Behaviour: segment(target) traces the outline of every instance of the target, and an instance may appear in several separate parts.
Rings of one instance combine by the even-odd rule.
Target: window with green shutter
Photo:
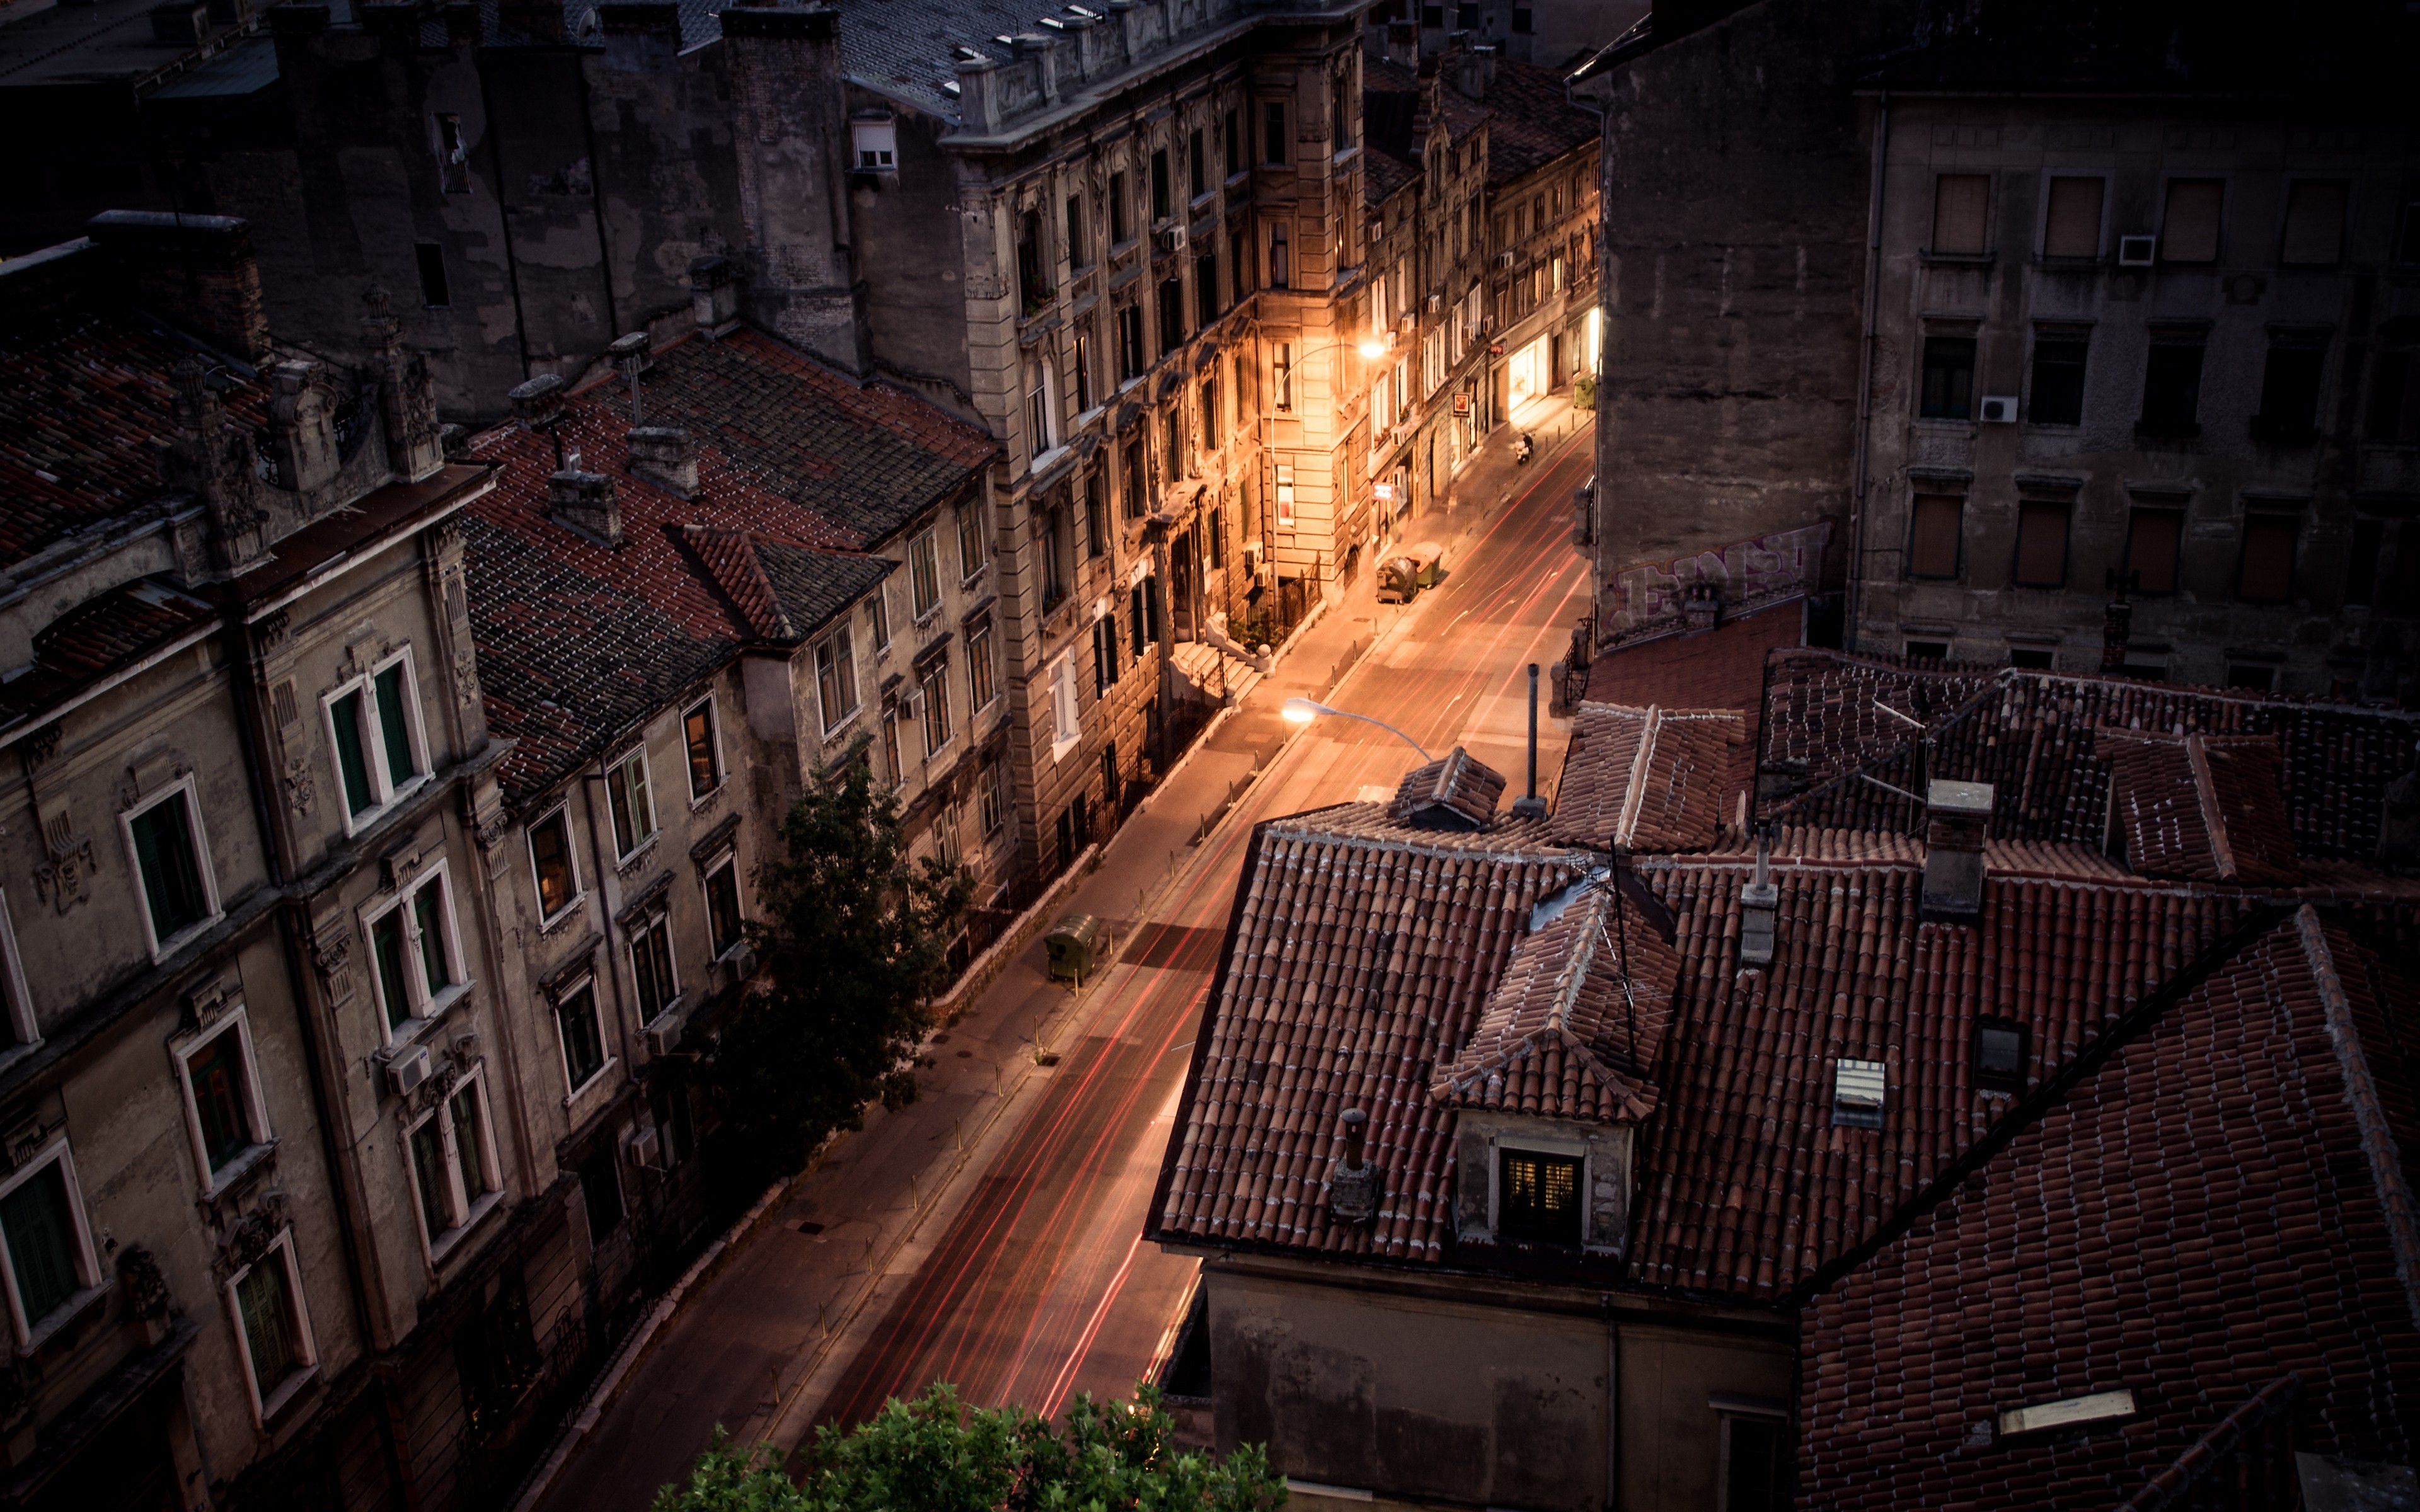
[[[380,801],[369,765],[362,733],[363,696],[357,691],[335,699],[331,705],[339,766],[349,813],[357,816],[372,808]]]
[[[406,668],[400,661],[375,675],[378,714],[390,786],[399,787],[420,773],[412,748],[406,706]]]
[[[236,1294],[256,1385],[263,1400],[307,1361],[297,1324],[291,1282],[287,1264],[287,1251],[281,1245],[261,1257],[236,1284]]]
[[[32,1328],[73,1296],[82,1282],[77,1262],[79,1247],[62,1160],[54,1160],[35,1172],[0,1201],[0,1236],[4,1236],[25,1324]]]
[[[187,793],[181,789],[136,815],[130,821],[155,940],[162,943],[206,919],[211,912],[199,869]]]

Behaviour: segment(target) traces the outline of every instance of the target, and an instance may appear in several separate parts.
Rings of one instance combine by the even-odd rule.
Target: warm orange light
[[[1385,355],[1386,348],[1381,343],[1371,338],[1360,343],[1357,349],[1363,359],[1374,361]]]

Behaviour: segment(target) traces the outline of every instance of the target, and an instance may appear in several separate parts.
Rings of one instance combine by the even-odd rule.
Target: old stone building
[[[1601,582],[1642,563],[1680,564],[1734,543],[1828,525],[1825,579],[1857,644],[1881,651],[2080,671],[2108,665],[2142,675],[2375,701],[2412,697],[2411,429],[2406,353],[2415,289],[2404,123],[2387,106],[2409,35],[2349,10],[2268,49],[2223,15],[1932,18],[1921,6],[1670,8],[1588,66],[1613,82],[1606,125],[1606,353],[1598,495]],[[1738,127],[1713,135],[1676,129],[1702,115]]]
[[[1594,381],[1604,320],[1597,301],[1600,116],[1574,101],[1559,76],[1522,61],[1506,59],[1474,69],[1469,80],[1491,116],[1485,192],[1490,372],[1482,403],[1495,420],[1522,427],[1526,401],[1564,390],[1583,376]]]

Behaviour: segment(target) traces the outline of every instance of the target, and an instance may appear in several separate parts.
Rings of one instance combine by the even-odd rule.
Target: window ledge
[[[660,828],[645,838],[628,855],[617,858],[615,864],[617,874],[624,874],[635,869],[649,856],[660,838],[661,832]]]
[[[2180,440],[2196,439],[2201,435],[2202,427],[2196,422],[2180,426],[2168,426],[2137,421],[2133,433],[2138,439]]]
[[[472,1206],[469,1214],[461,1224],[439,1235],[428,1247],[429,1261],[433,1268],[442,1267],[462,1248],[465,1241],[489,1217],[504,1206],[505,1193],[501,1189],[482,1195]]]
[[[380,823],[417,797],[433,781],[433,773],[421,773],[390,795],[387,799],[358,813],[346,815],[345,832],[348,839],[356,839],[378,826]]]
[[[471,993],[475,982],[467,980],[450,986],[428,1003],[423,1014],[410,1018],[390,1032],[388,1049],[390,1060],[394,1052],[408,1048],[429,1036],[435,1027],[442,1023],[450,1011]]]
[[[1059,461],[1067,451],[1066,444],[1063,441],[1055,443],[1030,458],[1028,470],[1029,473],[1040,473],[1047,467]]]
[[[541,915],[540,933],[541,936],[552,933],[569,920],[582,915],[586,894],[584,890],[575,894],[556,915],[550,917]]]
[[[693,816],[723,795],[724,783],[719,780],[715,786],[702,795],[694,796],[690,800],[689,810]]]
[[[189,926],[157,944],[151,953],[154,964],[159,964],[198,940],[225,920],[225,915],[222,909]]]
[[[102,1304],[115,1288],[112,1281],[105,1281],[79,1290],[32,1326],[18,1351],[21,1356],[30,1356],[39,1351],[56,1336]]]
[[[260,1405],[258,1416],[263,1429],[271,1428],[283,1413],[320,1379],[320,1368],[315,1362],[294,1372],[279,1384]]]
[[[591,1077],[570,1091],[562,1101],[562,1105],[567,1109],[581,1102],[587,1093],[606,1084],[620,1064],[618,1056],[609,1056]]]
[[[214,1173],[211,1182],[202,1193],[202,1201],[214,1203],[270,1164],[280,1142],[273,1137],[269,1140],[253,1144],[232,1159],[227,1165]]]
[[[0,1050],[0,1074],[4,1074],[20,1061],[29,1056],[44,1042],[38,1037],[33,1040],[13,1044]]]
[[[1996,255],[1991,252],[1978,253],[1950,253],[1927,250],[1918,252],[1920,262],[1928,266],[1990,267],[1994,263]]]
[[[821,736],[823,743],[828,746],[847,734],[858,722],[864,705],[861,704],[850,709],[840,722],[824,730]]]

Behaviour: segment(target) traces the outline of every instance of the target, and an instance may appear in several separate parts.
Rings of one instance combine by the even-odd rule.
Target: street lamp
[[[1303,697],[1294,697],[1286,700],[1281,708],[1281,717],[1285,721],[1295,724],[1306,724],[1322,716],[1333,716],[1360,720],[1387,731],[1404,741],[1421,755],[1423,762],[1434,760],[1427,751],[1409,736],[1396,727],[1368,716],[1331,707]]]

